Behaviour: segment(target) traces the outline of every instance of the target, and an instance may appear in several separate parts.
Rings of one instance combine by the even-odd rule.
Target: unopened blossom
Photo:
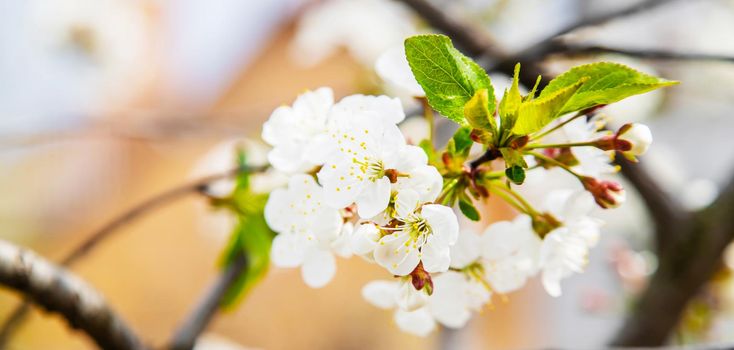
[[[333,103],[333,91],[329,88],[324,87],[312,91],[308,91],[298,96],[292,106],[282,106],[276,109],[263,126],[262,139],[274,148],[268,153],[268,160],[274,168],[284,172],[290,173],[306,171],[320,164],[322,154],[321,142],[325,136],[329,113]]]
[[[626,142],[629,146],[628,150],[623,151],[623,154],[634,157],[646,153],[653,140],[651,131],[646,125],[637,123],[629,124],[622,127],[617,137],[618,141]]]
[[[562,222],[561,226],[548,233],[544,238],[540,248],[539,264],[542,270],[542,283],[548,293],[555,297],[561,295],[560,281],[570,276],[574,273],[579,273],[583,271],[588,261],[588,250],[597,243],[601,221],[587,216],[594,207],[594,200],[591,194],[585,191],[578,191],[560,190],[549,193],[546,207],[551,214]]]
[[[396,220],[400,222],[397,226],[389,229],[391,233],[384,236],[379,240],[374,252],[374,259],[379,264],[395,275],[403,276],[412,272],[419,262],[423,262],[423,269],[429,273],[447,271],[450,264],[450,246],[454,244],[458,238],[458,221],[452,209],[443,205],[429,204],[418,206],[418,194],[407,191],[399,196],[396,205]]]
[[[265,208],[265,218],[270,228],[279,233],[272,242],[271,257],[274,264],[281,267],[302,267],[302,275],[305,282],[312,287],[321,287],[330,281],[335,272],[335,260],[332,252],[334,242],[344,233],[343,226],[343,220],[338,210],[328,206],[324,201],[323,190],[310,175],[292,175],[287,189],[276,189],[271,194]]]
[[[597,204],[603,208],[615,208],[622,204],[626,200],[626,196],[624,188],[619,183],[608,180],[601,180],[590,177],[582,177],[582,184],[587,191],[592,194]]]
[[[482,264],[487,280],[495,292],[506,293],[519,289],[525,284],[527,279],[535,274],[538,270],[538,257],[541,241],[537,234],[533,231],[530,218],[526,215],[520,215],[512,221],[500,221],[489,226],[481,238],[481,248]]]

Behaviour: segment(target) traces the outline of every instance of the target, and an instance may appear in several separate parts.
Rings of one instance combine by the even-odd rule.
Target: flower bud
[[[625,142],[629,144],[629,149],[623,152],[626,156],[638,156],[644,154],[646,152],[653,140],[650,129],[646,125],[637,123],[627,124],[622,127],[617,134],[617,142]]]
[[[419,262],[415,269],[410,273],[411,279],[411,283],[415,290],[419,291],[423,290],[429,295],[431,295],[433,291],[433,282],[431,276],[423,267],[423,263]]]
[[[625,192],[622,186],[616,182],[603,180],[603,182],[592,177],[584,177],[582,182],[586,190],[592,194],[597,204],[604,209],[617,207],[622,204],[626,198]]]

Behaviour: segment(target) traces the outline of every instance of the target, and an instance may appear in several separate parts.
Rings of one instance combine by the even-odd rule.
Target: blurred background
[[[290,104],[299,92],[330,85],[337,95],[390,92],[393,87],[383,85],[373,68],[377,56],[412,34],[432,31],[410,9],[393,0],[281,0],[259,1],[213,0],[0,0],[0,237],[31,248],[54,261],[62,257],[98,227],[144,199],[199,176],[221,170],[222,141],[259,136],[261,125],[277,105]],[[206,334],[211,348],[319,349],[432,348],[449,339],[461,348],[517,349],[547,347],[585,348],[603,345],[617,330],[635,292],[640,290],[657,263],[650,242],[650,222],[641,201],[633,195],[625,207],[601,214],[606,221],[602,244],[593,250],[589,270],[566,281],[563,298],[550,298],[536,281],[476,316],[462,332],[419,338],[398,331],[390,312],[371,307],[359,293],[365,282],[385,276],[380,268],[357,259],[340,260],[336,280],[321,290],[304,286],[298,270],[274,269],[236,310],[219,315]],[[230,226],[226,215],[209,211],[204,200],[193,195],[142,217],[95,251],[73,269],[103,293],[116,310],[151,344],[163,344],[217,272],[216,261]],[[642,162],[668,191],[691,209],[708,206],[731,175],[734,157],[731,134],[734,130],[734,63],[680,60],[643,60],[620,56],[593,57],[622,62],[652,74],[683,82],[677,87],[633,98],[605,111],[615,119],[645,122],[653,131],[655,142]],[[569,35],[571,41],[613,47],[734,56],[734,0],[680,0]],[[435,5],[486,30],[508,52],[524,49],[567,25],[592,16],[635,4],[637,0],[434,0]],[[725,268],[702,296],[692,303],[674,339],[678,343],[734,343],[734,280]],[[95,347],[85,335],[69,329],[61,318],[36,310],[9,344],[10,349],[82,349]],[[0,316],[8,313],[21,299],[6,290],[0,294]],[[488,203],[484,217],[491,221],[513,216],[508,209]],[[551,60],[546,68],[554,73],[578,61]],[[728,249],[727,267],[734,270],[734,249]]]

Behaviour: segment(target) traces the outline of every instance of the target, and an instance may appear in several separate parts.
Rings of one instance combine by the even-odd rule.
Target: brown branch
[[[197,339],[211,321],[219,308],[222,300],[228,290],[247,267],[247,258],[243,255],[239,255],[219,277],[208,292],[203,297],[198,304],[185,320],[175,333],[171,341],[169,348],[173,350],[189,350],[193,348]]]
[[[688,303],[722,266],[722,258],[724,250],[734,239],[734,177],[715,202],[705,209],[692,214],[692,218],[682,223],[686,226],[676,230],[677,237],[659,257],[659,267],[649,282],[648,287],[640,296],[633,311],[612,343],[618,346],[652,346],[664,344],[671,332],[677,325]]]
[[[143,345],[128,326],[107,304],[100,294],[78,277],[29,251],[18,247],[6,241],[0,241],[0,284],[13,289],[49,311],[61,314],[67,321],[71,327],[82,330],[94,340],[101,349],[144,349]]]
[[[443,10],[439,9],[429,2],[425,0],[402,0],[400,1],[410,7],[424,19],[433,27],[440,30],[453,39],[456,46],[466,53],[472,56],[480,56],[490,48],[494,52],[499,54],[500,48],[494,43],[492,39],[487,33],[464,21],[458,20],[445,14]]]
[[[564,44],[566,45],[558,45],[555,52],[548,53],[558,53],[567,56],[579,56],[603,54],[617,54],[644,59],[684,61],[708,61],[729,62],[734,63],[734,56],[718,55],[714,54],[688,53],[676,52],[661,50],[639,49],[625,49],[600,46],[581,46]]]
[[[60,265],[69,266],[80,260],[101,243],[109,238],[121,228],[143,215],[170,202],[192,193],[204,193],[210,183],[233,176],[241,172],[248,171],[255,172],[264,171],[264,167],[235,168],[225,172],[201,178],[163,192],[144,201],[134,206],[119,216],[110,221],[92,234],[60,261]],[[29,310],[28,303],[24,302],[13,310],[0,329],[0,348],[9,341],[12,334],[24,321]]]

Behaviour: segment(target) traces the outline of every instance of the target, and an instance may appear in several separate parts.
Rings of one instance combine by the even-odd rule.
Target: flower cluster
[[[429,272],[446,272],[450,266],[449,250],[458,238],[458,219],[449,207],[432,204],[442,190],[443,178],[435,167],[428,165],[426,153],[419,147],[407,144],[397,124],[406,118],[399,100],[383,96],[352,95],[334,104],[332,91],[326,87],[300,95],[291,107],[278,107],[264,127],[263,138],[273,147],[268,156],[273,168],[291,175],[288,187],[273,191],[265,209],[266,221],[278,235],[273,242],[272,259],[277,266],[290,267],[301,266],[305,283],[315,287],[323,286],[333,277],[335,269],[333,253],[349,257],[353,252],[369,258],[396,275],[409,275],[420,263]]]
[[[452,71],[430,64],[448,64],[444,61],[418,59],[410,61],[412,52],[425,56],[421,44],[435,48],[446,44],[446,38],[430,35],[407,40],[404,49],[392,49],[377,61],[378,75],[423,102],[429,130],[433,130],[434,109],[460,124],[460,128],[444,147],[437,148],[432,132],[417,145],[407,141],[397,125],[407,119],[400,99],[383,96],[351,95],[335,103],[332,90],[323,88],[301,94],[291,106],[278,107],[264,125],[262,137],[272,147],[267,158],[274,169],[289,176],[288,186],[272,191],[264,209],[265,221],[277,235],[272,242],[271,261],[279,267],[299,267],[307,285],[318,288],[328,283],[336,273],[335,255],[346,257],[356,255],[387,270],[391,280],[372,281],[363,288],[363,297],[379,308],[394,309],[396,325],[408,332],[425,336],[439,324],[454,328],[461,327],[495,295],[504,295],[523,287],[528,279],[537,275],[550,296],[562,295],[561,281],[584,270],[590,250],[599,238],[602,222],[593,217],[594,210],[616,207],[625,201],[623,186],[604,177],[616,171],[613,154],[618,153],[633,161],[645,152],[652,141],[650,130],[642,124],[627,124],[612,133],[599,109],[611,101],[611,97],[596,98],[605,92],[619,98],[612,81],[605,81],[605,91],[585,95],[576,91],[592,79],[603,79],[608,72],[624,71],[629,80],[642,74],[616,64],[582,67],[554,80],[537,97],[535,87],[525,97],[519,93],[517,69],[513,81],[497,104],[488,78],[481,78],[469,58],[463,58],[451,47],[445,48],[456,60],[454,70],[471,72],[443,78]],[[481,235],[459,226],[458,214],[479,222],[483,213],[474,205],[499,198],[518,213],[513,220],[490,223]],[[557,181],[537,180],[558,173],[572,185],[556,185]],[[671,84],[654,77],[638,77],[647,84]],[[543,183],[535,195],[522,184]]]

